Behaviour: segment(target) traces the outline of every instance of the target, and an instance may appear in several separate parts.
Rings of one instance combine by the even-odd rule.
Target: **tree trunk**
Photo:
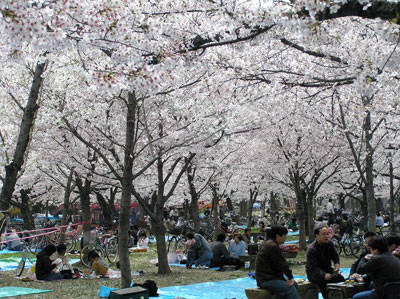
[[[195,168],[192,168],[191,162],[188,166],[186,171],[189,188],[191,199],[189,210],[190,216],[193,221],[194,225],[194,229],[196,232],[199,231],[200,227],[199,210],[198,205],[199,195],[196,190],[194,183]]]
[[[63,213],[63,217],[61,223],[62,226],[65,226],[67,224],[68,218],[70,214],[70,197],[72,190],[73,173],[74,169],[71,169],[68,178],[65,190],[64,196]],[[65,239],[65,235],[63,234],[62,233],[60,242],[64,244]],[[65,228],[63,228],[61,232],[65,232]]]
[[[394,216],[395,212],[394,207],[394,184],[393,179],[394,181],[393,172],[393,168],[392,157],[390,157],[389,165],[390,185],[390,198],[389,196],[390,204],[390,222],[391,232],[392,234],[396,234],[396,226],[394,222]]]
[[[212,212],[214,231],[214,235],[213,237],[215,241],[217,237],[217,235],[221,232],[220,229],[220,225],[218,209],[219,203],[219,197],[217,189],[219,187],[213,186],[212,187]]]
[[[254,189],[250,188],[249,190],[250,194],[248,209],[248,216],[247,214],[248,219],[247,223],[247,227],[251,227],[252,225],[252,218],[253,206],[258,196],[258,192],[257,187],[254,187]]]
[[[272,220],[272,224],[277,224],[278,218],[278,204],[277,199],[276,201],[277,195],[273,192],[271,190],[270,195],[270,216]]]
[[[136,96],[134,92],[129,92],[128,96],[127,105],[126,132],[124,156],[124,168],[122,182],[122,193],[119,220],[119,251],[121,271],[121,288],[128,288],[132,279],[131,274],[131,270],[129,256],[129,250],[128,246],[129,238],[128,234],[129,228],[129,220],[131,196],[132,192],[133,168],[133,156],[136,118],[137,104]]]
[[[43,81],[42,75],[45,70],[47,62],[37,63],[35,70],[28,100],[24,110],[23,117],[21,121],[19,134],[13,158],[11,163],[5,166],[5,176],[0,195],[0,210],[7,210],[9,207],[18,177],[18,174],[24,164],[25,158],[29,150],[28,150],[31,139],[36,116],[39,108],[39,94]]]
[[[300,189],[296,193],[296,217],[298,222],[299,230],[299,244],[300,250],[306,250],[306,239],[305,212],[305,203],[304,205],[305,197],[304,190]]]
[[[34,221],[29,201],[30,200],[28,192],[26,190],[22,189],[21,191],[20,189],[21,199],[21,203],[20,207],[22,215],[22,219],[24,220],[24,229],[29,230],[31,230],[35,228]]]
[[[338,194],[337,198],[338,196],[338,199],[339,207],[342,211],[345,210],[345,197],[343,193],[339,193],[341,194]]]
[[[240,216],[242,217],[246,217],[247,215],[247,202],[244,200],[243,199],[240,203]]]
[[[158,274],[167,274],[172,273],[168,264],[167,247],[166,249],[165,235],[166,231],[164,225],[163,226],[162,212],[157,213],[157,215],[161,215],[156,220],[152,218],[152,226],[153,226],[156,239],[157,250],[158,264]]]
[[[106,199],[104,197],[101,193],[97,192],[96,193],[96,197],[99,204],[101,208],[104,221],[103,225],[107,228],[112,228],[113,224],[113,218],[111,206],[111,203],[107,203]],[[114,205],[113,202],[112,205]]]
[[[307,196],[307,223],[308,229],[307,227],[308,242],[311,243],[314,239],[314,232],[313,234],[314,228],[314,210],[313,200],[312,196]]]
[[[364,125],[365,140],[366,152],[365,169],[366,177],[366,184],[365,188],[366,192],[366,196],[368,207],[368,230],[374,232],[376,231],[376,205],[374,193],[374,186],[373,163],[373,149],[371,143],[372,139],[371,126],[371,118],[370,111],[366,110],[367,114],[365,118]]]
[[[82,244],[83,246],[87,245],[90,241],[91,220],[90,205],[91,181],[87,178],[85,179],[85,183],[83,186],[82,180],[76,172],[75,175],[75,181],[79,191],[80,197],[80,204],[82,212],[83,220],[84,224],[83,225],[83,239]]]

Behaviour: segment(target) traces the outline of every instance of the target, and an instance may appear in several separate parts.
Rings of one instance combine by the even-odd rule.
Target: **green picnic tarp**
[[[25,295],[41,293],[50,292],[52,292],[52,290],[47,290],[37,289],[18,287],[4,287],[0,288],[0,298],[15,296]]]

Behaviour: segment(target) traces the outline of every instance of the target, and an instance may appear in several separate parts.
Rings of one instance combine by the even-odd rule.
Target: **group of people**
[[[186,266],[189,270],[194,265],[199,268],[219,267],[222,271],[224,266],[233,265],[238,269],[244,266],[244,262],[239,259],[240,255],[245,255],[246,251],[246,243],[243,241],[243,237],[239,234],[235,234],[228,247],[225,246],[225,241],[226,237],[225,233],[220,233],[217,237],[216,241],[209,243],[202,234],[190,232],[186,234],[187,240],[185,244],[185,250],[187,254],[187,259]]]
[[[394,282],[400,282],[400,238],[397,236],[387,236],[389,237],[376,236],[375,233],[369,232],[364,235],[366,250],[354,264],[351,269],[349,278],[364,283],[366,290],[356,294],[352,298],[361,299],[383,298],[383,295],[385,283]],[[269,232],[267,237],[267,241],[262,244],[256,258],[256,275],[257,285],[261,288],[268,289],[281,296],[288,299],[298,299],[297,285],[293,278],[293,274],[288,265],[279,248],[285,241],[288,231],[284,226],[273,226]],[[318,285],[324,298],[328,298],[327,284],[346,281],[340,271],[340,257],[331,241],[328,227],[324,226],[319,226],[314,230],[315,237],[315,241],[311,243],[307,250],[306,257],[306,274],[309,281]]]
[[[38,280],[51,281],[65,279],[70,279],[74,277],[75,271],[69,263],[66,253],[66,247],[63,243],[57,246],[49,244],[38,253],[36,262],[34,266],[36,279]],[[89,251],[87,256],[91,271],[96,275],[106,276],[110,269],[106,262],[100,257],[98,253],[94,251]]]

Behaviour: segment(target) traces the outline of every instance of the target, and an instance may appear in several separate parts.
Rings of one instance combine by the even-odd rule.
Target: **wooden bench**
[[[300,298],[305,299],[318,299],[319,286],[315,284],[307,281],[306,281],[299,284],[298,285],[298,291]],[[282,297],[278,295],[274,294],[270,291],[265,289],[255,288],[251,288],[253,289],[246,289],[245,292],[248,299],[281,299]]]

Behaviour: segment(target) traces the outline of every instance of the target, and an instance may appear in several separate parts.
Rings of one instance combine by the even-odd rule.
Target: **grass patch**
[[[151,244],[149,253],[134,253],[130,255],[131,268],[132,272],[144,271],[144,275],[136,276],[132,276],[133,282],[142,283],[149,278],[157,282],[158,287],[192,284],[209,281],[217,281],[233,279],[247,276],[247,271],[243,270],[222,272],[209,270],[197,270],[193,269],[189,270],[183,267],[171,267],[172,275],[161,275],[157,274],[157,267],[149,262],[157,257],[155,244]],[[98,298],[98,291],[102,285],[116,288],[120,287],[120,279],[99,279],[89,280],[85,279],[69,280],[65,280],[57,282],[23,282],[15,279],[14,271],[0,272],[0,287],[7,286],[13,286],[42,289],[50,289],[54,292],[26,296],[26,298],[41,298],[48,299],[59,298],[63,299],[78,298]],[[304,264],[305,258],[305,252],[299,252],[296,258],[288,259],[294,274],[297,275],[305,276],[305,268]],[[341,256],[341,267],[349,267],[356,259]],[[85,269],[80,265],[74,264],[75,268]],[[17,254],[7,254],[7,256],[14,256]],[[111,267],[115,270],[115,265]]]

